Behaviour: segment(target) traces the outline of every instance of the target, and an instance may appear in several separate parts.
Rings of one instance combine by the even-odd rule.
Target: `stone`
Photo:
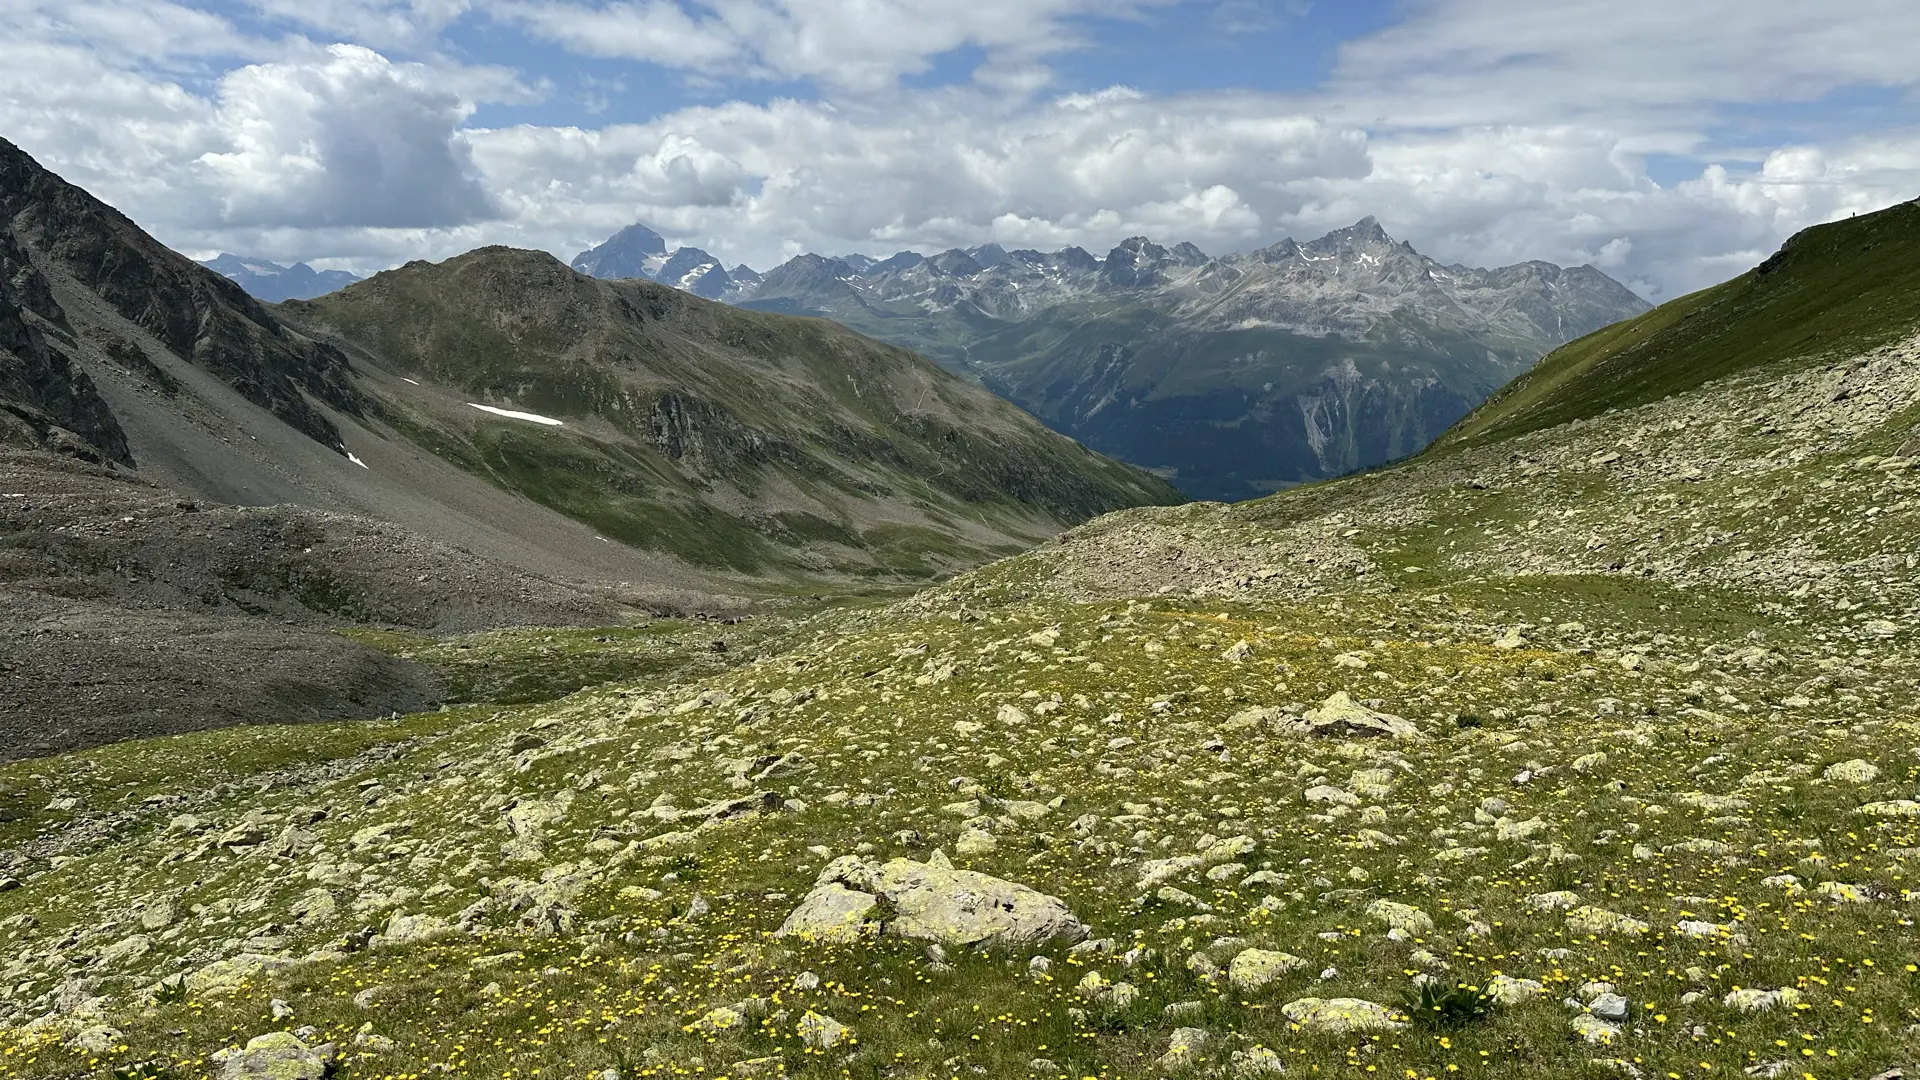
[[[1501,1005],[1514,1006],[1530,1001],[1544,993],[1544,984],[1535,980],[1509,977],[1504,975],[1495,975],[1485,984],[1488,995]]]
[[[1307,712],[1302,720],[1289,726],[1292,733],[1331,737],[1385,737],[1397,740],[1417,741],[1424,738],[1417,726],[1404,718],[1373,710],[1355,702],[1346,691],[1338,691],[1331,695],[1318,707]]]
[[[1890,818],[1920,817],[1920,802],[1902,799],[1864,804],[1856,809],[1855,813],[1867,816]]]
[[[282,971],[293,966],[296,962],[288,958],[255,953],[243,953],[209,964],[186,975],[184,983],[188,990],[198,993],[215,993],[234,990],[242,983]]]
[[[1307,968],[1310,964],[1307,960],[1289,953],[1255,948],[1242,951],[1233,958],[1228,967],[1228,981],[1233,988],[1244,993],[1257,993],[1288,974]]]
[[[1725,1006],[1746,1013],[1763,1012],[1782,1007],[1789,1007],[1801,1001],[1801,994],[1797,989],[1784,987],[1776,990],[1764,990],[1756,988],[1737,989],[1727,994],[1722,1001]]]
[[[334,1057],[334,1048],[331,1043],[312,1047],[291,1033],[275,1032],[253,1038],[241,1049],[224,1050],[214,1055],[213,1060],[219,1067],[218,1080],[325,1080]]]
[[[1599,1045],[1607,1045],[1620,1038],[1623,1030],[1621,1026],[1586,1013],[1574,1016],[1569,1025],[1574,1033],[1590,1044]]]
[[[932,942],[949,947],[996,949],[1030,948],[1057,940],[1075,944],[1087,936],[1087,930],[1060,900],[1019,884],[978,872],[953,868],[942,856],[923,863],[899,857],[876,868],[852,856],[834,860],[823,872],[815,887],[780,928],[778,936],[799,936],[805,932],[824,940],[847,941],[857,939],[868,921],[876,922],[876,933]],[[885,902],[884,922],[871,916]]]
[[[704,1034],[717,1035],[743,1027],[747,1022],[747,1017],[739,1010],[731,1006],[722,1006],[709,1010],[693,1023],[694,1028]]]
[[[795,1028],[804,1046],[818,1050],[830,1049],[848,1040],[852,1036],[851,1028],[829,1016],[809,1010],[802,1017]]]
[[[1578,905],[1581,899],[1576,892],[1562,890],[1533,894],[1525,897],[1523,902],[1526,906],[1535,910],[1547,912],[1569,910]]]
[[[390,919],[384,931],[370,940],[373,947],[398,947],[430,941],[446,937],[455,933],[454,927],[443,917],[428,914],[410,915],[395,913]]]
[[[1057,939],[1071,944],[1087,937],[1087,930],[1060,900],[1019,884],[977,872],[943,868],[897,858],[880,867],[877,887],[894,911],[885,933],[966,948],[1010,949],[1038,946]]]
[[[1595,906],[1589,905],[1572,909],[1567,913],[1566,920],[1568,927],[1577,933],[1596,935],[1613,934],[1623,934],[1633,936],[1644,934],[1650,929],[1649,924],[1636,919]]]
[[[1353,998],[1339,998],[1325,999],[1309,997],[1298,999],[1283,1006],[1281,1012],[1304,1031],[1331,1033],[1389,1032],[1404,1029],[1407,1025],[1392,1009],[1374,1002]]]
[[[1249,1080],[1282,1075],[1287,1071],[1278,1053],[1264,1046],[1257,1046],[1244,1050],[1235,1051],[1230,1058],[1230,1071],[1237,1080]]]
[[[156,931],[167,929],[180,919],[179,904],[167,898],[151,904],[140,914],[140,924],[144,929]]]
[[[69,1049],[94,1055],[105,1055],[124,1043],[124,1034],[119,1030],[108,1025],[96,1024],[83,1028],[66,1040],[64,1045]]]
[[[1435,925],[1433,919],[1418,907],[1382,899],[1371,903],[1367,910],[1369,916],[1392,929],[1413,935],[1423,935],[1433,932]]]
[[[850,889],[837,882],[829,882],[811,891],[792,912],[776,932],[776,937],[797,937],[816,942],[846,943],[857,940],[879,926],[869,927],[869,918],[879,903],[872,893]]]
[[[1181,1027],[1174,1030],[1169,1039],[1168,1049],[1158,1058],[1157,1065],[1162,1071],[1178,1071],[1191,1068],[1198,1064],[1211,1040],[1211,1036],[1205,1029],[1194,1027]]]
[[[1826,781],[1839,783],[1864,784],[1873,782],[1880,774],[1878,767],[1862,759],[1855,759],[1831,765],[1825,769],[1822,775]]]
[[[1497,840],[1505,841],[1526,840],[1548,828],[1548,824],[1544,819],[1537,817],[1519,821],[1503,817],[1495,823],[1495,836]]]
[[[1613,1023],[1624,1023],[1628,1018],[1630,1009],[1628,1001],[1622,996],[1616,993],[1604,993],[1595,997],[1587,1006],[1587,1011],[1592,1015]]]
[[[954,846],[955,853],[963,857],[970,857],[992,853],[998,849],[1000,843],[991,833],[978,829],[969,829],[962,831]]]

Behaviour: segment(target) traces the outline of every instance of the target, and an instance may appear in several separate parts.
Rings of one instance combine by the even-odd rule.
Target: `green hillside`
[[[1720,285],[1678,299],[1554,350],[1526,375],[1515,380],[1437,441],[1443,447],[1484,443],[1661,399],[1754,367],[1784,360],[1814,360],[1863,352],[1899,337],[1920,322],[1920,202],[1907,202],[1885,210],[1807,229],[1754,269]]]

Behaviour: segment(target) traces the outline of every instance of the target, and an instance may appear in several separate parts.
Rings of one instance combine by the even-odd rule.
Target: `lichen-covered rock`
[[[1158,1060],[1157,1064],[1161,1070],[1170,1072],[1188,1069],[1198,1064],[1206,1048],[1211,1041],[1211,1036],[1205,1029],[1194,1027],[1179,1027],[1172,1032],[1167,1049]]]
[[[1587,905],[1572,909],[1567,913],[1566,922],[1569,928],[1578,933],[1598,935],[1607,934],[1622,934],[1635,936],[1647,933],[1650,928],[1649,924],[1631,917],[1595,906]]]
[[[1620,1038],[1623,1030],[1620,1025],[1586,1013],[1582,1013],[1572,1018],[1569,1025],[1573,1032],[1590,1044],[1599,1045],[1607,1045]]]
[[[292,1034],[285,1032],[274,1032],[251,1039],[243,1049],[228,1049],[215,1054],[213,1060],[219,1067],[219,1080],[321,1080],[328,1075],[335,1055],[333,1044],[310,1046]]]
[[[1435,927],[1433,920],[1427,913],[1412,905],[1381,899],[1373,902],[1368,909],[1369,916],[1393,929],[1416,935],[1431,933]]]
[[[880,867],[876,888],[893,908],[893,918],[885,925],[887,934],[933,941],[950,946],[993,948],[1032,947],[1051,941],[1077,942],[1087,936],[1087,929],[1060,900],[1019,884],[977,872],[944,868],[897,858]]]
[[[296,961],[283,957],[254,953],[243,953],[209,964],[190,973],[184,979],[185,988],[197,993],[215,993],[229,991],[248,981],[281,971],[294,965]]]
[[[872,893],[850,889],[838,882],[828,882],[813,889],[788,916],[776,933],[777,937],[797,937],[812,941],[842,943],[854,941],[878,929],[878,924],[870,924],[869,918],[879,903]]]
[[[1539,996],[1544,992],[1544,984],[1536,980],[1497,975],[1489,979],[1486,985],[1486,993],[1501,1005],[1511,1006],[1522,1004]]]
[[[1425,739],[1415,724],[1401,717],[1371,709],[1358,703],[1345,691],[1336,691],[1318,707],[1307,711],[1302,720],[1288,726],[1291,733],[1328,737],[1365,738],[1387,737],[1392,739],[1413,741]]]
[[[1826,768],[1822,775],[1826,781],[1839,783],[1864,784],[1874,781],[1880,774],[1878,767],[1862,759],[1854,759],[1834,764]]]
[[[1253,993],[1262,990],[1285,975],[1309,967],[1309,961],[1292,954],[1255,948],[1242,951],[1233,958],[1228,967],[1228,981],[1233,988],[1244,993]]]
[[[1400,1030],[1408,1025],[1392,1009],[1374,1002],[1353,998],[1339,998],[1325,999],[1309,997],[1298,999],[1283,1006],[1281,1012],[1304,1031],[1331,1033],[1378,1032]]]
[[[858,938],[872,922],[871,932],[935,942],[944,946],[995,949],[1034,947],[1052,941],[1079,942],[1088,932],[1060,900],[1019,884],[975,871],[955,869],[938,855],[927,863],[900,858],[876,867],[849,856],[833,861],[777,933],[782,937],[809,936],[817,940],[848,941]],[[884,918],[873,917],[883,901]]]
[[[848,1040],[852,1035],[851,1028],[829,1016],[808,1010],[797,1023],[796,1030],[803,1044],[811,1049],[824,1050],[833,1048]]]
[[[1802,996],[1797,989],[1787,987],[1774,990],[1751,988],[1736,989],[1724,996],[1723,1005],[1741,1012],[1761,1012],[1783,1007],[1789,1007],[1799,1002]]]

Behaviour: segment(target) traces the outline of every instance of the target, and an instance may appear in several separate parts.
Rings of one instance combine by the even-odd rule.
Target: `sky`
[[[1133,234],[1222,254],[1318,235],[1372,214],[1396,237],[1445,262],[1595,264],[1655,302],[1723,280],[1761,260],[1797,229],[1920,196],[1920,4],[1910,0],[902,0],[0,0],[0,134],[188,255],[224,252],[363,273],[497,243],[548,250],[565,260],[631,222],[762,271],[801,252],[884,254],[982,244],[1103,252]]]

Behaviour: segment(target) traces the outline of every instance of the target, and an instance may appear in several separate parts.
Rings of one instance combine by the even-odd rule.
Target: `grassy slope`
[[[1721,285],[1671,301],[1639,317],[1609,327],[1556,350],[1450,431],[1436,444],[1441,448],[1494,441],[1662,398],[1750,368],[1787,359],[1858,354],[1902,335],[1920,321],[1920,203],[1909,202],[1875,213],[1804,230],[1761,266]]]
[[[589,524],[612,540],[670,552],[702,566],[745,573],[928,577],[1017,549],[1044,536],[1047,518],[1066,524],[1104,510],[1176,497],[1161,483],[1050,434],[1013,408],[898,349],[868,341],[830,323],[741,311],[642,282],[594,282],[534,253],[489,249],[434,266],[414,264],[313,302],[286,305],[294,319],[345,339],[397,370],[488,400],[592,424],[556,430],[443,413],[397,392],[384,400],[386,418],[408,437],[468,470]],[[799,503],[760,517],[727,512],[710,497],[716,484],[757,502],[767,490],[798,492]],[[900,531],[902,505],[884,514],[866,510],[882,488],[924,515],[921,533]],[[955,514],[983,524],[1001,539],[935,537]],[[668,394],[678,412],[662,412]]]
[[[47,1079],[145,1066],[147,1076],[202,1077],[213,1050],[304,1023],[346,1047],[339,1080],[416,1080],[423,1075],[594,1077],[1038,1078],[1274,1075],[1447,1080],[1872,1076],[1920,1057],[1920,804],[1920,638],[1920,469],[1893,454],[1920,413],[1920,341],[1874,357],[1808,365],[1789,356],[1609,422],[1548,429],[1228,509],[1192,506],[1114,516],[888,609],[847,610],[771,629],[755,658],[722,671],[640,669],[563,699],[364,725],[211,733],[0,767],[5,845],[28,853],[0,898],[0,1005],[34,1017],[82,988],[114,999],[41,1025],[0,1028],[0,1069]],[[885,939],[833,947],[772,934],[834,855],[925,856],[974,845],[955,862],[1057,894],[1110,945],[929,957],[921,943]],[[1478,1019],[1365,1033],[1307,1031],[1282,1010],[1301,997],[1354,997],[1395,1007],[1418,975],[1483,987],[1497,977],[1532,980],[1532,991]],[[526,688],[484,667],[623,665],[635,640],[474,638],[457,663],[498,694]],[[1406,743],[1296,735],[1246,707],[1290,714],[1341,691],[1414,721],[1426,738]],[[524,896],[534,880],[551,887],[571,925],[553,934],[549,908],[492,907],[469,932],[402,947],[357,944],[398,913],[452,916],[484,898]],[[246,950],[309,958],[284,972],[145,998],[141,988]],[[1256,990],[1214,972],[1248,946],[1291,952],[1304,963]],[[1569,1026],[1604,983],[1625,998],[1622,1030],[1590,1044]],[[1239,835],[1246,855],[1142,885],[1147,866]],[[674,811],[765,790],[785,804],[705,824]],[[769,782],[735,782],[731,764],[793,752],[807,763]],[[809,1011],[846,1021],[855,1040],[823,1052],[800,1038]],[[1158,1063],[1181,1027],[1212,1034],[1189,1070]],[[1379,900],[1409,905],[1432,920],[1392,934]],[[506,827],[516,804],[556,811],[520,837]],[[266,826],[260,843],[215,844],[250,813]],[[101,1023],[114,1028],[99,1052],[65,1043]],[[1737,993],[1790,991],[1771,1008],[1743,1011]],[[1137,991],[1124,1006],[1085,981],[1094,974]],[[320,888],[338,909],[296,916]]]

